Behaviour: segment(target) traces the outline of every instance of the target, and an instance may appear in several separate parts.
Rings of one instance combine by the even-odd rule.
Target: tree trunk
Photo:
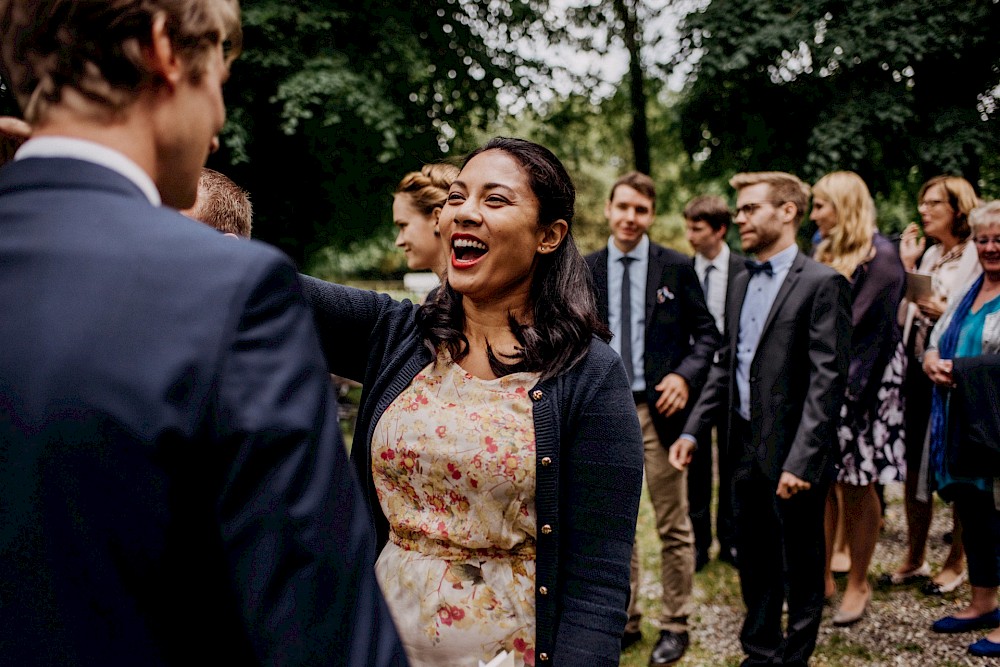
[[[637,13],[634,7],[627,6],[627,0],[613,0],[614,11],[623,25],[623,39],[629,55],[629,75],[630,97],[633,117],[632,121],[631,136],[636,170],[651,176],[651,163],[646,111],[646,94],[644,88],[644,77],[641,60],[641,40],[639,32]]]

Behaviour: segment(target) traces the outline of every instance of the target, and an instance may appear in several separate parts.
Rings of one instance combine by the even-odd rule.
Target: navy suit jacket
[[[646,387],[646,398],[662,445],[668,448],[678,436],[705,380],[715,352],[722,341],[706,303],[690,257],[651,242],[649,246],[645,300],[644,376]],[[689,390],[688,404],[685,409],[666,419],[656,411],[655,404],[660,395],[654,387],[669,373],[676,373],[687,381]],[[594,279],[598,310],[603,322],[608,323],[608,249],[604,248],[585,257]]]
[[[734,463],[749,458],[770,479],[777,482],[783,469],[810,483],[822,482],[832,471],[832,458],[837,446],[835,431],[844,397],[848,365],[851,330],[850,290],[847,280],[831,269],[812,260],[799,252],[777,294],[765,322],[756,353],[750,365],[751,439],[757,450],[753,452],[734,451],[735,443],[730,443],[729,455]],[[689,417],[685,433],[700,434],[710,424],[713,414],[722,407],[730,416],[738,401],[735,378],[740,316],[750,276],[745,271],[736,278],[727,296],[726,317],[726,340],[719,360],[712,369],[704,390]]]
[[[282,254],[260,243],[234,241],[167,208],[154,208],[131,181],[101,166],[73,159],[28,157],[0,170],[0,436],[0,654],[9,664],[60,665],[265,664],[397,665],[406,663],[370,566],[374,558],[373,528],[345,455],[330,387],[311,315],[303,300],[295,270]]]

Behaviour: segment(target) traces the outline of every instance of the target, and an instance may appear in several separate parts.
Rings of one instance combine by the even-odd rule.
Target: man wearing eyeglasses
[[[729,454],[733,462],[732,487],[738,566],[743,597],[748,610],[740,635],[746,657],[743,666],[768,665],[805,666],[815,647],[823,606],[825,561],[823,512],[832,472],[836,425],[845,384],[851,323],[849,285],[841,275],[805,256],[795,245],[797,229],[807,209],[810,188],[794,176],[783,172],[739,173],[729,183],[738,191],[736,221],[745,253],[756,255],[728,295],[726,319],[727,340],[680,438],[670,448],[671,463],[683,469],[689,464],[695,445],[693,434],[702,432],[721,405],[729,415]],[[787,602],[788,624],[782,629],[782,608]]]

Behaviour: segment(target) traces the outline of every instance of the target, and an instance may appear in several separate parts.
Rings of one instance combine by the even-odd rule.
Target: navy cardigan
[[[536,657],[539,665],[618,665],[629,594],[629,566],[641,487],[643,464],[642,439],[634,404],[620,358],[607,344],[595,338],[586,357],[571,370],[539,383],[530,390],[536,439],[536,513],[538,526],[536,564]],[[414,321],[417,306],[379,294],[303,277],[304,294],[312,305],[331,373],[363,382],[364,386],[351,456],[375,520],[380,548],[388,538],[388,523],[381,510],[371,477],[371,443],[373,430],[382,413],[433,357]]]

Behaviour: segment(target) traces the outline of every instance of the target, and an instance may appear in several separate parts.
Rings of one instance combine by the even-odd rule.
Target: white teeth
[[[453,247],[458,248],[470,248],[487,251],[487,246],[483,243],[479,241],[471,239],[460,238],[453,240]]]

